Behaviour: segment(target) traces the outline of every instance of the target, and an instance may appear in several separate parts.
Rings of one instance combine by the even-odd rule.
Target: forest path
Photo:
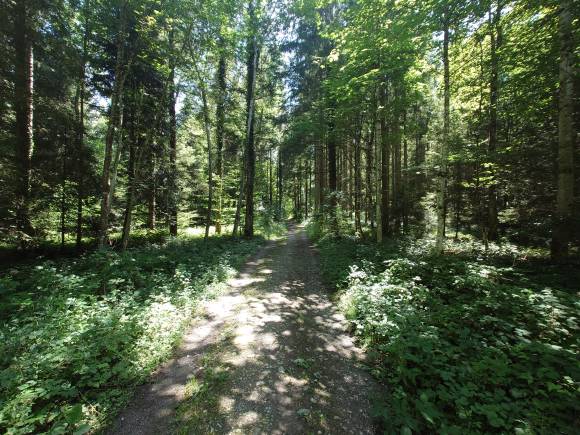
[[[107,433],[118,434],[214,433],[261,434],[373,434],[368,395],[373,388],[373,380],[360,366],[364,355],[346,331],[346,322],[331,301],[320,280],[317,257],[302,227],[292,227],[286,239],[271,243],[249,262],[238,276],[229,282],[230,291],[205,305],[206,317],[193,325],[173,359],[159,370],[150,383],[140,388],[131,404],[123,411]]]

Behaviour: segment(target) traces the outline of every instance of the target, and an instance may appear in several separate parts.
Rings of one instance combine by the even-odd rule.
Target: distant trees
[[[510,240],[545,247],[550,244],[553,259],[563,259],[578,242],[577,208],[578,171],[576,70],[578,37],[577,2],[470,1],[440,0],[429,2],[361,0],[353,3],[311,0],[298,2],[240,0],[160,3],[153,0],[86,0],[75,2],[3,2],[0,8],[8,23],[0,29],[0,165],[1,238],[21,246],[49,241],[74,242],[79,249],[86,243],[129,245],[134,230],[166,232],[174,236],[185,226],[205,225],[205,233],[233,233],[252,237],[256,224],[289,215],[299,219],[313,215],[336,233],[349,229],[380,242],[401,234],[432,235],[434,252],[444,253],[450,237],[474,237],[486,243]]]
[[[427,228],[434,236],[434,252],[443,253],[452,227],[456,238],[470,234],[486,243],[508,239],[545,247],[553,222],[552,257],[565,256],[565,247],[578,243],[579,233],[574,230],[578,215],[573,192],[578,185],[574,122],[579,107],[573,89],[575,56],[570,49],[578,40],[578,22],[570,19],[577,6],[574,2],[535,4],[517,1],[493,0],[484,3],[448,0],[429,2],[385,2],[366,0],[346,5],[326,1],[323,8],[307,2],[292,10],[297,35],[292,43],[297,65],[289,82],[296,97],[285,145],[298,169],[310,146],[315,146],[315,204],[322,215],[331,219],[336,208],[342,226],[381,241],[403,232],[421,234]],[[362,155],[357,154],[358,120],[357,114],[369,139]],[[558,149],[558,180],[545,175],[555,172],[553,149]],[[314,76],[322,79],[324,95],[315,94]],[[366,225],[358,224],[364,211]],[[316,163],[325,158],[327,165]]]
[[[3,104],[0,119],[0,161],[5,185],[0,191],[0,202],[9,205],[0,211],[2,239],[11,240],[29,238],[32,244],[59,240],[64,248],[73,238],[78,249],[93,239],[101,247],[118,243],[122,249],[130,245],[132,230],[143,228],[177,234],[180,227],[205,223],[207,236],[214,225],[218,234],[235,220],[232,211],[236,198],[240,197],[237,223],[247,237],[253,235],[256,212],[271,207],[271,198],[278,189],[271,181],[278,176],[278,165],[271,165],[278,157],[279,131],[273,128],[282,109],[279,47],[272,10],[264,11],[259,1],[212,1],[201,4],[184,0],[162,4],[151,0],[86,0],[77,2],[4,2],[0,8],[10,25],[0,30],[2,56],[8,61],[0,63]],[[256,111],[265,114],[256,131]],[[251,174],[236,167],[241,158]],[[33,60],[33,50],[38,46],[38,56]]]

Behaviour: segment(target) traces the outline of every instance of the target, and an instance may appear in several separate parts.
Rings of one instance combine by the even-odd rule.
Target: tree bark
[[[84,175],[85,167],[84,158],[85,114],[86,80],[86,66],[88,53],[89,25],[89,14],[90,0],[85,0],[83,7],[84,21],[84,27],[81,62],[79,70],[79,97],[78,106],[75,105],[78,115],[77,124],[77,198],[76,235],[76,249],[80,250],[82,239],[83,204],[84,196]]]
[[[105,152],[101,182],[101,205],[98,244],[99,249],[102,249],[106,244],[108,236],[109,216],[111,208],[111,167],[113,156],[113,145],[120,120],[120,108],[126,72],[125,66],[126,11],[127,6],[124,2],[121,12],[117,44],[117,49],[115,71],[115,77],[111,99],[110,111],[106,136],[105,141]]]
[[[380,89],[380,99],[383,112],[380,118],[381,144],[381,172],[380,176],[381,180],[381,204],[380,211],[381,241],[384,236],[389,235],[389,174],[390,154],[391,152],[389,140],[389,134],[386,119],[387,91],[386,77],[385,80]]]
[[[205,87],[202,83],[202,78],[199,74],[200,85],[202,100],[202,106],[204,121],[204,127],[206,138],[208,165],[208,205],[204,239],[208,240],[211,223],[213,199],[213,167],[212,163],[211,140],[209,110]]]
[[[131,125],[131,136],[129,139],[129,153],[127,173],[128,177],[126,196],[126,204],[124,218],[121,246],[122,250],[127,250],[131,228],[133,205],[134,200],[136,179],[135,160],[136,137],[135,132],[135,120],[134,113]]]
[[[448,12],[444,12],[443,25],[444,26],[443,49],[444,87],[443,131],[440,152],[440,165],[438,173],[437,212],[437,228],[435,249],[435,253],[439,254],[443,253],[445,246],[446,197],[447,179],[448,140],[450,124],[450,84],[449,61],[449,23]]]
[[[216,234],[221,234],[222,228],[223,187],[223,176],[224,178],[223,163],[224,133],[225,123],[225,101],[227,89],[226,86],[226,70],[227,66],[224,48],[222,43],[217,72],[217,86],[218,90],[216,108],[216,172],[219,178],[217,208],[216,213],[215,230]]]
[[[169,231],[171,236],[177,236],[177,216],[178,212],[177,207],[177,161],[176,116],[176,106],[177,94],[175,86],[175,59],[173,53],[174,48],[173,37],[173,28],[169,34],[169,43],[171,52],[170,69],[170,75],[168,80],[169,88],[169,161],[170,168],[169,181],[169,200],[168,205]]]
[[[14,45],[15,55],[14,70],[15,74],[14,85],[14,103],[16,132],[15,138],[17,167],[15,196],[16,202],[16,218],[17,230],[30,235],[33,231],[30,216],[32,158],[34,148],[33,135],[34,85],[33,30],[31,1],[21,0],[14,3]]]
[[[567,257],[572,233],[574,213],[574,151],[576,144],[576,129],[574,123],[574,52],[573,23],[572,0],[562,0],[560,6],[558,27],[560,47],[559,80],[559,108],[558,131],[558,174],[556,210],[554,221],[551,249],[552,258],[557,261],[561,261]]]
[[[498,50],[501,44],[501,31],[500,27],[501,13],[501,0],[497,4],[495,14],[492,14],[491,7],[489,12],[491,73],[490,80],[490,98],[488,150],[492,163],[496,160],[498,120],[499,67]],[[488,240],[497,240],[498,236],[498,212],[497,207],[496,170],[492,165],[492,170],[493,178],[488,190],[488,198],[487,223],[488,227],[487,236]]]
[[[151,174],[150,172],[151,181],[148,190],[148,196],[147,200],[148,204],[147,227],[150,230],[154,230],[156,227],[156,189],[157,191],[156,182],[156,157],[154,151],[151,157]]]
[[[248,42],[247,65],[247,78],[246,101],[247,118],[246,135],[246,151],[245,155],[246,161],[246,184],[245,195],[246,199],[245,208],[244,236],[248,238],[253,237],[254,229],[254,193],[255,163],[254,124],[256,75],[258,66],[259,50],[257,38],[256,7],[253,0],[249,0],[248,9],[251,28],[251,34]]]
[[[337,197],[337,161],[336,138],[336,133],[334,130],[334,123],[332,119],[328,124],[327,145],[328,171],[328,182],[330,198],[329,204],[330,206],[330,226],[331,230],[334,234],[338,234],[338,223],[337,208],[338,204]],[[334,116],[332,113],[330,116]]]

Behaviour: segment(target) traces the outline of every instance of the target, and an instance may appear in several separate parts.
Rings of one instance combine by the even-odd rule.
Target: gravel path
[[[373,387],[371,377],[359,367],[364,357],[346,331],[346,321],[337,311],[321,284],[316,256],[302,228],[292,228],[286,240],[272,243],[247,265],[237,278],[230,281],[231,291],[206,305],[206,317],[193,326],[172,360],[161,368],[151,382],[140,389],[132,402],[107,432],[113,434],[163,434],[175,432],[230,434],[373,434],[368,396]],[[213,353],[212,360],[228,373],[213,398],[201,412],[204,417],[188,423],[186,384],[192,376],[203,382],[203,354]],[[216,346],[224,330],[229,330],[227,346]],[[181,422],[175,423],[175,408],[185,399],[180,408]],[[199,406],[205,406],[205,400],[197,404],[196,414],[200,413]]]

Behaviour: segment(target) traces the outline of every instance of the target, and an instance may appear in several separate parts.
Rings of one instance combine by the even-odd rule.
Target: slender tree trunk
[[[77,126],[77,187],[76,248],[78,251],[81,247],[82,239],[83,204],[84,196],[84,177],[85,165],[84,161],[85,111],[86,77],[86,67],[88,52],[88,41],[90,33],[89,24],[89,16],[90,0],[85,0],[83,7],[84,19],[84,27],[82,55],[79,73],[79,98],[78,107],[75,103],[75,109],[78,113]]]
[[[270,147],[268,151],[268,195],[269,201],[268,203],[271,211],[273,208],[273,171],[272,152],[272,148]]]
[[[498,111],[499,75],[498,71],[499,67],[498,50],[501,44],[501,31],[500,27],[501,13],[501,0],[498,0],[495,15],[491,12],[491,4],[489,12],[491,63],[490,92],[490,100],[488,150],[492,162],[497,160],[495,155],[497,148]],[[496,170],[492,169],[493,176],[494,175],[488,190],[488,206],[487,215],[488,233],[487,235],[489,240],[497,240],[498,236],[498,223],[497,194],[495,174]]]
[[[216,172],[219,178],[218,193],[215,228],[216,234],[221,234],[222,228],[223,187],[224,168],[223,161],[224,135],[225,121],[225,101],[227,89],[226,86],[226,70],[227,66],[226,62],[225,51],[222,40],[220,40],[221,44],[220,58],[218,62],[217,77],[217,84],[218,92],[216,106]]]
[[[389,234],[389,178],[390,152],[389,134],[386,119],[386,115],[383,110],[380,121],[381,141],[381,221],[381,238]],[[387,87],[385,82],[380,91],[381,103],[382,108],[386,108],[387,100]]]
[[[438,176],[437,209],[437,227],[435,251],[438,255],[444,251],[445,245],[446,198],[447,178],[447,167],[448,145],[448,140],[450,124],[450,84],[449,61],[449,28],[448,13],[446,10],[443,23],[444,24],[443,53],[444,81],[444,91],[443,132],[440,153],[440,164]]]
[[[127,5],[124,3],[122,7],[117,45],[117,53],[115,71],[115,80],[112,93],[108,125],[105,141],[105,152],[101,182],[101,192],[102,196],[101,201],[100,224],[98,242],[99,249],[102,249],[106,244],[108,236],[109,216],[111,208],[111,165],[113,157],[113,145],[120,120],[120,108],[126,72],[125,57],[126,9]]]
[[[169,208],[168,212],[169,222],[169,231],[171,236],[177,236],[177,213],[178,215],[177,198],[178,194],[177,189],[177,145],[176,132],[177,128],[176,121],[176,109],[177,93],[175,85],[175,61],[173,53],[174,48],[173,35],[173,29],[170,31],[169,42],[171,53],[171,60],[169,82],[169,163],[170,167],[169,182]]]
[[[122,250],[126,250],[128,246],[132,222],[132,215],[135,192],[136,177],[135,162],[136,135],[135,134],[135,119],[133,114],[131,126],[132,133],[129,139],[129,153],[127,173],[128,177],[126,196],[126,206],[125,211],[121,246]]]
[[[376,208],[375,213],[377,225],[376,240],[379,245],[383,240],[383,229],[382,210],[383,206],[382,193],[383,192],[382,185],[382,168],[383,170],[382,162],[383,150],[382,152],[383,144],[383,131],[386,126],[383,126],[384,121],[380,121],[379,123],[381,130],[381,144],[375,145],[376,161],[374,179],[376,188],[375,195],[376,199],[375,204]],[[375,129],[377,129],[378,125],[375,125]]]
[[[156,182],[156,157],[154,153],[151,157],[151,168],[150,179],[151,181],[148,190],[148,196],[147,200],[148,204],[147,227],[150,230],[154,230],[156,226],[156,189],[157,191]]]
[[[204,125],[207,147],[208,169],[208,206],[206,219],[205,234],[204,239],[208,240],[211,223],[213,199],[213,167],[212,163],[211,140],[209,110],[205,88],[205,86],[201,85],[202,104],[204,120]],[[201,84],[201,74],[199,78]]]
[[[63,146],[61,158],[61,202],[60,219],[61,245],[61,249],[63,249],[65,245],[66,229],[66,216],[67,212],[66,201],[66,186],[67,170],[66,161],[67,153],[68,149],[67,144],[69,134],[67,126],[64,136],[63,142]]]
[[[355,231],[362,235],[361,212],[361,196],[362,187],[361,189],[362,181],[361,154],[361,144],[362,132],[364,121],[361,117],[355,136],[354,147],[354,169],[353,167],[354,175],[354,204],[355,226]]]
[[[334,130],[334,125],[332,120],[328,127],[327,143],[328,173],[328,182],[330,197],[330,226],[331,230],[334,234],[338,234],[338,224],[337,207],[338,203],[337,198],[337,160],[336,137],[336,133]]]
[[[401,138],[402,140],[400,125],[400,90],[396,89],[396,95],[392,131],[391,135],[393,147],[393,203],[394,225],[394,232],[399,233],[401,228],[402,206],[402,188],[401,184],[402,180],[401,169]],[[397,86],[403,86],[403,83],[398,83]]]
[[[239,232],[241,213],[242,204],[244,199],[245,188],[246,168],[246,162],[245,153],[242,156],[240,176],[239,185],[239,193],[236,205],[236,209],[233,226],[232,235],[237,237]]]
[[[246,169],[247,173],[245,214],[244,231],[244,236],[249,238],[253,237],[254,229],[254,199],[255,157],[254,128],[255,96],[256,78],[259,54],[259,49],[257,39],[256,6],[253,0],[249,0],[248,8],[251,26],[251,34],[248,42],[246,103],[247,117],[246,140]]]
[[[278,150],[278,160],[277,183],[278,211],[278,218],[280,219],[282,218],[283,184],[282,160],[282,153],[280,147]]]
[[[366,185],[367,207],[367,211],[369,218],[371,231],[374,230],[374,224],[375,220],[373,206],[373,183],[372,181],[373,175],[372,171],[374,166],[373,158],[375,142],[376,124],[376,111],[372,118],[369,135],[369,138],[366,149]]]
[[[406,110],[403,113],[403,167],[401,188],[402,208],[403,230],[407,234],[409,224],[408,219],[408,193],[409,189],[408,168],[408,146],[406,132]]]
[[[559,19],[560,60],[559,67],[559,113],[558,136],[558,184],[556,209],[551,247],[551,254],[553,259],[559,261],[567,257],[572,233],[574,214],[574,151],[576,144],[576,129],[574,123],[574,51],[573,24],[574,14],[571,0],[562,0],[560,4]]]
[[[33,231],[30,217],[31,176],[32,168],[32,157],[34,149],[33,134],[33,118],[34,102],[33,98],[34,84],[33,78],[34,74],[32,9],[30,1],[20,0],[15,2],[14,9],[14,49],[15,53],[14,70],[15,74],[14,85],[14,104],[16,132],[15,136],[17,172],[16,177],[16,222],[18,230],[30,235]]]

